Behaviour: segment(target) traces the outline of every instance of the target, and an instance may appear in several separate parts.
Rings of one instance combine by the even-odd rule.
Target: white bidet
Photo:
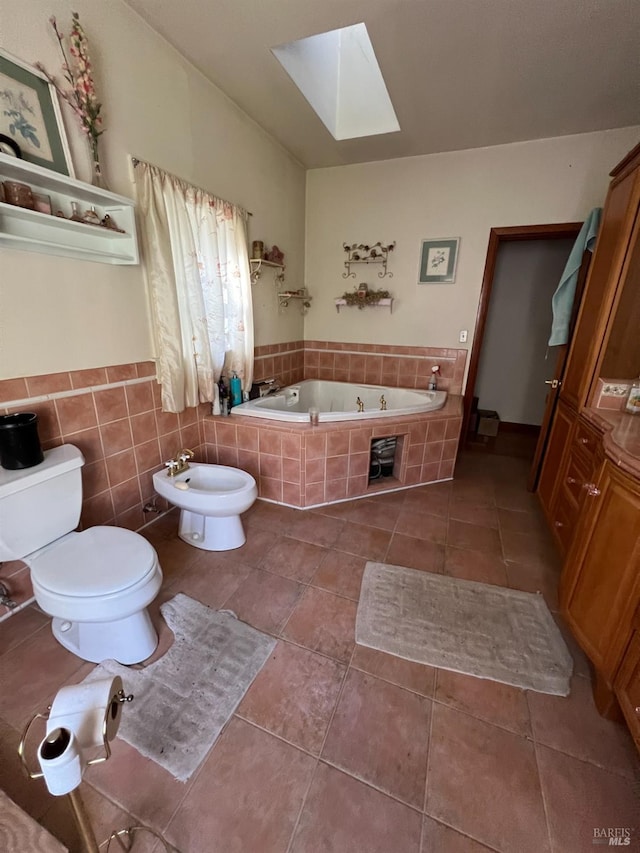
[[[156,492],[170,503],[181,509],[178,536],[187,543],[204,550],[225,551],[241,547],[247,541],[239,515],[251,507],[257,496],[257,486],[254,478],[247,472],[228,466],[200,463],[191,463],[187,469],[174,476],[169,476],[166,470],[161,470],[153,474],[153,481]]]

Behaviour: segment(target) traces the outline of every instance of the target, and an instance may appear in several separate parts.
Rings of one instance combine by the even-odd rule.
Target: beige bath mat
[[[164,656],[144,669],[132,669],[113,661],[103,661],[85,680],[104,677],[105,673],[122,676],[125,691],[135,694],[134,702],[124,708],[118,735],[141,753],[162,766],[180,781],[186,781],[201,763],[276,645],[275,640],[235,618],[231,613],[212,610],[180,592],[171,600],[161,605],[161,613],[176,637],[174,643]]]
[[[509,589],[381,563],[368,562],[365,567],[357,613],[356,643],[410,660],[486,679],[491,679],[525,689],[565,696],[569,694],[573,662],[559,630],[541,595],[522,592]]]

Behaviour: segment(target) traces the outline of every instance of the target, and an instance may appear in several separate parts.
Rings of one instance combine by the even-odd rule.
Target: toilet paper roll
[[[47,734],[38,747],[38,758],[47,788],[52,795],[57,796],[65,795],[76,789],[82,780],[83,764],[81,750],[73,732],[65,728],[55,728]]]
[[[114,738],[119,727],[122,709],[122,704],[114,698],[123,687],[121,677],[110,677],[63,687],[58,692],[52,705],[47,724],[47,734],[58,728],[65,728],[73,732],[81,750],[88,750],[104,745],[105,736],[109,742]]]

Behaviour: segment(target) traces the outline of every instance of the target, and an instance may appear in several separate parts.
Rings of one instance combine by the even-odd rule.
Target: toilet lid
[[[100,596],[120,592],[137,583],[154,570],[157,560],[155,549],[141,536],[126,529],[114,527],[94,527],[85,531],[68,536],[46,549],[31,562],[31,577],[43,587],[55,593],[72,597]]]

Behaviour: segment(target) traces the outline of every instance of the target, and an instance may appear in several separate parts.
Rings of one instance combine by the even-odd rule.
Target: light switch
[[[468,338],[468,331],[466,330],[461,330],[459,336],[459,342],[462,343],[466,343]]]

